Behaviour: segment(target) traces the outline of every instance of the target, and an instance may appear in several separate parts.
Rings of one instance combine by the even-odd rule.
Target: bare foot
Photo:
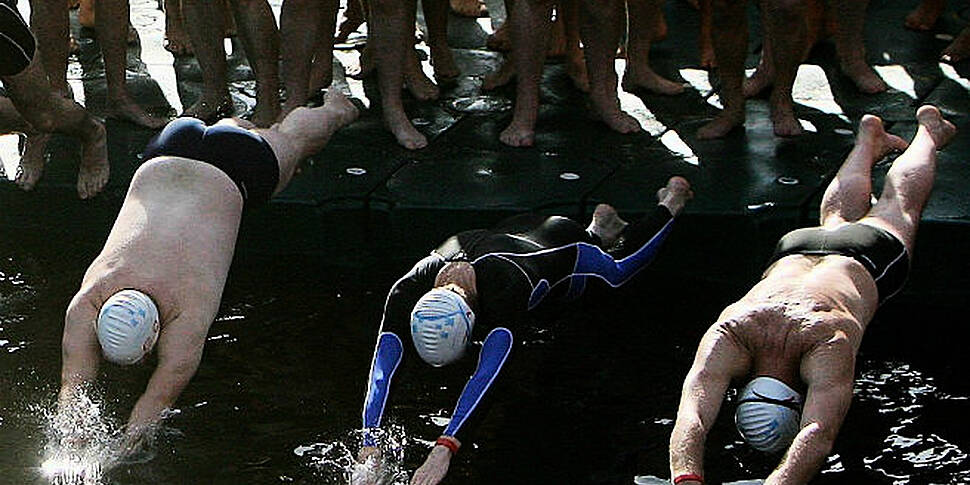
[[[415,98],[421,101],[427,101],[437,99],[439,92],[438,88],[424,73],[415,52],[405,63],[403,76],[405,84],[407,88]]]
[[[879,117],[867,114],[861,119],[857,136],[856,145],[866,145],[872,151],[874,161],[878,161],[893,151],[903,151],[908,147],[908,143],[898,136],[887,133],[884,128],[883,122]]]
[[[638,121],[634,118],[620,109],[618,100],[615,94],[611,94],[599,96],[593,93],[590,97],[591,103],[590,110],[592,115],[605,123],[613,130],[623,134],[639,132],[641,128]]]
[[[490,74],[485,77],[483,81],[482,90],[489,91],[504,86],[516,77],[517,72],[512,59],[507,57],[503,62],[498,71]]]
[[[918,110],[916,116],[919,124],[921,128],[926,130],[933,140],[937,148],[941,148],[950,142],[956,132],[955,126],[951,123],[943,118],[938,108],[931,105],[923,105]]]
[[[88,199],[98,194],[104,187],[109,179],[110,170],[106,146],[106,132],[103,125],[98,122],[98,134],[93,140],[82,147],[82,156],[79,166],[77,189],[79,196],[83,199]]]
[[[506,21],[487,38],[486,43],[487,48],[494,51],[505,52],[509,51],[511,47],[508,31],[508,21]]]
[[[771,118],[773,125],[773,131],[776,136],[789,137],[801,135],[804,131],[800,123],[795,116],[791,107],[773,107],[771,111]]]
[[[632,67],[633,63],[628,63],[623,77],[622,84],[623,89],[630,93],[640,89],[644,89],[651,92],[664,95],[676,95],[681,93],[685,90],[683,84],[671,81],[661,76],[648,67]]]
[[[450,0],[449,3],[451,11],[457,15],[467,17],[475,18],[488,16],[488,11],[486,5],[480,0]]]
[[[500,141],[508,146],[517,147],[530,147],[534,145],[535,135],[534,128],[534,124],[523,123],[514,121],[504,130],[500,134]]]
[[[431,63],[434,70],[434,76],[439,82],[443,80],[451,80],[456,78],[461,74],[455,62],[451,49],[447,45],[437,48],[431,47]]]
[[[336,89],[331,89],[324,95],[324,108],[330,110],[335,113],[341,126],[348,124],[356,120],[360,115],[360,110],[343,94]]]
[[[660,11],[656,18],[655,22],[656,22],[653,40],[658,42],[666,39],[669,31],[667,23],[663,11]]]
[[[109,118],[125,120],[145,128],[154,129],[159,129],[165,126],[169,120],[148,115],[138,104],[131,100],[113,101],[108,100],[105,112],[105,117]]]
[[[427,138],[415,128],[403,113],[396,115],[390,115],[385,110],[385,123],[400,145],[410,150],[414,150],[426,147],[428,143]]]
[[[927,0],[922,2],[917,8],[907,15],[905,22],[905,26],[910,29],[920,31],[927,31],[932,29],[945,8],[945,0]]]
[[[683,209],[685,205],[694,195],[691,189],[690,183],[684,178],[679,176],[673,176],[668,181],[666,187],[660,189],[657,193],[658,204],[668,208],[673,216],[677,216]]]
[[[724,110],[715,119],[698,129],[697,136],[700,139],[714,139],[723,137],[736,128],[743,127],[745,119],[744,113],[741,110],[731,111]]]
[[[36,133],[27,136],[26,143],[17,174],[15,182],[21,189],[29,191],[33,188],[43,173],[46,161],[46,148],[51,136],[50,134],[43,133]]]
[[[955,63],[965,59],[970,58],[970,27],[965,27],[955,40],[942,52],[941,59],[943,62],[950,63]]]
[[[611,247],[628,223],[621,218],[613,207],[607,204],[598,204],[595,209],[590,224],[587,229],[587,231],[599,237],[603,247]]]
[[[867,94],[873,94],[885,91],[888,87],[879,75],[867,64],[862,60],[843,63],[842,70],[855,84],[860,91]]]
[[[251,117],[252,122],[257,126],[263,128],[267,128],[275,122],[279,118],[281,110],[279,103],[275,100],[268,102],[257,102]]]
[[[195,104],[184,110],[180,116],[187,117],[194,117],[209,123],[215,122],[223,118],[231,117],[234,112],[234,106],[231,98],[225,97],[220,100],[214,101],[209,100],[204,97],[197,100]]]
[[[745,98],[751,98],[759,95],[772,84],[772,79],[774,75],[773,68],[768,64],[762,62],[751,77],[746,78],[743,84],[743,94]]]

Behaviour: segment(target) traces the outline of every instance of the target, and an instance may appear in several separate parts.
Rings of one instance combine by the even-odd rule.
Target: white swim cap
[[[764,452],[773,453],[787,449],[800,429],[801,410],[803,403],[802,396],[780,380],[765,376],[760,376],[752,380],[742,391],[735,416],[736,426],[745,441],[755,448]]]
[[[463,354],[471,336],[475,318],[474,312],[460,295],[443,288],[434,288],[419,299],[411,313],[411,332],[414,345],[420,357],[426,362],[436,367],[447,365],[459,359]]]
[[[122,365],[130,365],[137,362],[150,352],[158,338],[160,326],[157,307],[149,296],[139,291],[128,289],[115,293],[102,305],[97,322],[96,331],[104,356],[108,361]]]

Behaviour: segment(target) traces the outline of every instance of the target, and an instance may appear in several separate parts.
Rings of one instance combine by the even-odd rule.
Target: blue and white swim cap
[[[742,390],[735,418],[737,428],[745,441],[758,450],[769,453],[774,453],[787,449],[799,431],[803,399],[801,395],[783,382],[772,377],[760,376],[754,379]]]
[[[411,332],[414,345],[420,357],[432,366],[439,367],[452,363],[462,357],[471,337],[475,316],[468,304],[460,295],[443,288],[434,288],[419,299],[411,313]]]
[[[106,360],[121,365],[130,365],[136,363],[149,353],[156,343],[159,333],[160,325],[157,307],[149,296],[139,291],[128,289],[117,292],[105,301],[100,310],[96,327],[97,336]]]

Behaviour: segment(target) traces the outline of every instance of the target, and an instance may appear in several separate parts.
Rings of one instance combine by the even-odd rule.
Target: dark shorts
[[[0,0],[0,76],[10,76],[18,74],[27,68],[33,58],[35,50],[35,40],[27,25],[19,13],[13,1]]]
[[[826,230],[820,227],[798,229],[787,234],[779,240],[774,254],[769,262],[769,266],[783,257],[794,254],[815,255],[840,255],[853,258],[863,265],[873,278],[877,286],[880,304],[901,290],[907,278],[909,270],[909,255],[903,243],[893,235],[883,229],[860,223],[850,223],[833,230]]]
[[[208,163],[221,170],[235,182],[243,197],[246,206],[265,203],[270,199],[279,181],[279,166],[277,158],[268,143],[261,137],[255,133],[235,126],[219,125],[208,127],[200,120],[195,118],[179,118],[169,123],[156,138],[151,141],[143,152],[145,160],[161,156],[178,156]]]

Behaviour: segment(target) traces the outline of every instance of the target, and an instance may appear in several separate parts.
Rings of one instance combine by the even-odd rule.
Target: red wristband
[[[436,445],[440,445],[445,447],[450,450],[452,455],[457,454],[459,446],[454,440],[444,437],[440,437],[435,441]]]
[[[673,484],[676,485],[686,481],[695,481],[703,483],[703,479],[700,475],[696,474],[683,474],[678,476],[673,479]]]

